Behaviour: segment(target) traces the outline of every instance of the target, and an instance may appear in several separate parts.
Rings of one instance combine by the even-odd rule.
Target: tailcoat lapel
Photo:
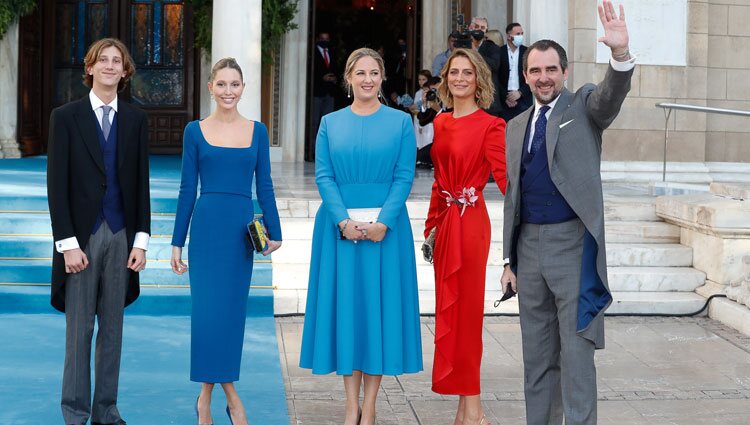
[[[103,156],[99,142],[97,130],[97,120],[90,101],[88,97],[80,100],[74,113],[76,123],[82,136],[83,141],[94,161],[104,174],[105,171],[103,160]]]
[[[568,108],[573,99],[573,94],[566,89],[563,89],[555,106],[551,113],[547,124],[546,135],[546,142],[548,161],[549,171],[553,170],[552,164],[553,162],[555,149],[557,144],[560,127],[564,113]]]
[[[127,124],[132,122],[131,119],[131,113],[130,106],[126,102],[122,102],[118,97],[118,111],[115,117],[118,121],[117,129],[118,143],[117,149],[118,161],[118,171],[122,168],[126,155],[125,155],[131,141],[127,134],[128,125]]]
[[[518,205],[517,201],[520,197],[519,189],[520,187],[520,173],[524,147],[526,138],[526,133],[529,121],[534,109],[533,107],[528,109],[510,121],[510,127],[507,131],[508,136],[506,139],[510,142],[508,147],[509,161],[510,165],[509,169],[513,170],[513,175],[510,176],[511,189],[516,198],[514,201]]]

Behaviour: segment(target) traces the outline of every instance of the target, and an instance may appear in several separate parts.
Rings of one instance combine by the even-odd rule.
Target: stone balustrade
[[[664,196],[657,199],[656,206],[656,214],[666,221],[681,226],[680,243],[693,248],[693,267],[706,273],[706,284],[695,291],[705,297],[715,294],[726,294],[729,300],[718,300],[710,306],[709,313],[711,317],[750,335],[750,261],[750,184],[712,183],[709,192],[696,194],[673,196]]]

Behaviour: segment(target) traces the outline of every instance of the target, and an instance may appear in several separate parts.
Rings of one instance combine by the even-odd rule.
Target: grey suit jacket
[[[596,263],[597,273],[608,293],[603,200],[600,170],[603,131],[611,124],[618,114],[629,90],[633,70],[626,72],[617,72],[610,66],[603,81],[599,85],[586,84],[574,93],[564,89],[549,117],[546,133],[546,144],[551,178],[561,194],[582,221],[588,232],[595,238],[598,248]],[[509,122],[506,131],[506,163],[508,180],[504,208],[504,222],[503,245],[504,257],[510,259],[511,267],[515,270],[517,260],[516,243],[520,226],[520,171],[527,126],[535,108],[532,107]],[[603,323],[601,319],[605,306],[587,328],[578,332],[595,343],[598,348],[604,345]]]

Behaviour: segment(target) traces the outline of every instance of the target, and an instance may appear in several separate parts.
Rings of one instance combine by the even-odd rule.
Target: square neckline
[[[253,120],[249,120],[253,124],[252,129],[251,145],[244,147],[240,147],[222,146],[214,145],[209,142],[205,136],[201,127],[200,128],[200,124],[203,120],[202,118],[201,120],[197,120],[197,124],[198,130],[202,140],[209,146],[214,148],[225,149],[239,149],[237,150],[246,149],[250,149],[256,145],[255,141],[257,126],[257,121]]]

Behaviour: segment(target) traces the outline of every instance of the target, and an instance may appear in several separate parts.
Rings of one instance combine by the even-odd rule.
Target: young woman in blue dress
[[[364,48],[353,52],[348,59],[344,75],[348,92],[354,97],[352,105],[323,117],[316,140],[316,182],[323,202],[315,220],[306,312],[303,334],[300,366],[318,374],[336,373],[343,376],[346,398],[345,425],[374,425],[376,399],[382,376],[422,371],[422,357],[414,243],[406,203],[413,181],[415,169],[416,143],[411,117],[405,113],[380,104],[380,88],[385,77],[383,61],[376,51]],[[364,380],[364,401],[360,411],[359,392]]]
[[[189,252],[191,299],[191,381],[203,383],[195,408],[199,425],[212,424],[210,409],[212,391],[216,382],[221,384],[227,399],[226,413],[234,425],[247,425],[245,410],[234,385],[239,378],[249,288],[253,267],[253,255],[245,236],[247,223],[254,217],[251,183],[255,179],[257,196],[271,240],[263,255],[267,255],[281,247],[281,228],[271,180],[268,133],[265,125],[242,117],[237,108],[244,89],[242,70],[233,58],[224,58],[214,65],[208,87],[217,108],[205,120],[189,122],[184,133],[182,177],[172,242],[172,270],[180,275],[188,270],[181,258],[191,218]],[[196,200],[199,179],[201,196]]]

